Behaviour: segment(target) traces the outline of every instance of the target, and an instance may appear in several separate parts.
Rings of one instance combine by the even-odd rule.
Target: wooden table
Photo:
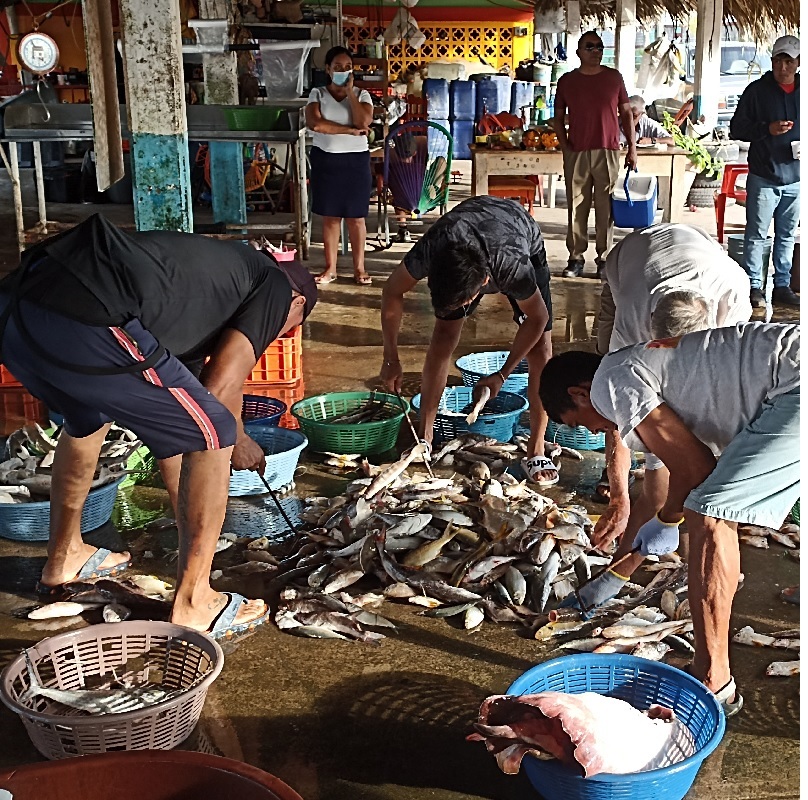
[[[496,150],[472,145],[472,179],[473,195],[478,196],[488,194],[488,176],[515,175],[524,177],[531,175],[563,175],[563,157],[561,151]],[[663,210],[662,222],[681,222],[688,189],[685,173],[689,163],[686,151],[671,148],[664,150],[638,150],[638,168],[640,173],[657,176],[659,180],[659,195]],[[554,207],[554,185],[551,181],[551,207]]]

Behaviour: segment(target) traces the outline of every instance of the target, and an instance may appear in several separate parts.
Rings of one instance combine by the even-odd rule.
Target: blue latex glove
[[[661,521],[658,515],[643,525],[639,530],[632,545],[639,548],[643,556],[651,555],[661,556],[675,551],[679,544],[679,526],[684,520],[680,520],[676,523],[668,523]]]
[[[607,569],[586,583],[578,593],[587,611],[582,615],[587,619],[587,613],[592,611],[616,596],[627,582],[627,578],[619,575]],[[571,608],[582,610],[575,593],[570,593],[559,606],[563,608]]]

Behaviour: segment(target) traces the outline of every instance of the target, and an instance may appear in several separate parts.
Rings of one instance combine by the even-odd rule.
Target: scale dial
[[[56,67],[59,57],[59,51],[56,42],[48,35],[38,31],[34,31],[25,35],[19,42],[17,54],[22,67],[36,75],[43,75],[49,73]]]

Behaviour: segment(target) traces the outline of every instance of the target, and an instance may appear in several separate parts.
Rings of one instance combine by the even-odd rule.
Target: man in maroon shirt
[[[560,77],[556,91],[553,123],[563,154],[568,210],[567,248],[569,253],[568,265],[562,274],[566,277],[579,277],[583,274],[584,258],[588,245],[588,217],[594,198],[595,212],[597,277],[599,277],[612,242],[613,222],[611,211],[611,190],[619,172],[620,125],[629,144],[625,164],[632,169],[636,166],[637,159],[631,107],[622,76],[617,70],[602,66],[603,43],[597,32],[591,31],[580,36],[577,52],[582,66]],[[569,131],[565,125],[565,117],[568,113]]]

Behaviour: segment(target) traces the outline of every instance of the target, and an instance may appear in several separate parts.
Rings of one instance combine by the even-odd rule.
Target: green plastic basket
[[[246,108],[236,107],[223,109],[229,129],[235,131],[272,131],[277,128],[282,112],[286,109],[268,106],[266,107],[252,107]]]
[[[126,463],[125,468],[128,473],[121,482],[120,487],[123,488],[137,484],[151,476],[157,468],[157,464],[156,460],[147,447],[143,446],[135,451],[129,458]]]
[[[292,406],[291,413],[298,421],[303,432],[309,438],[309,448],[318,452],[329,452],[341,454],[359,454],[366,455],[384,452],[394,447],[405,412],[395,395],[377,392],[346,392],[319,395],[299,401]],[[371,399],[384,400],[385,406],[396,412],[391,418],[373,422],[349,424],[329,423],[325,420],[357,410]],[[409,412],[409,404],[404,400],[404,408]]]
[[[798,499],[794,505],[790,513],[792,519],[795,524],[798,525],[800,524],[800,500]]]

